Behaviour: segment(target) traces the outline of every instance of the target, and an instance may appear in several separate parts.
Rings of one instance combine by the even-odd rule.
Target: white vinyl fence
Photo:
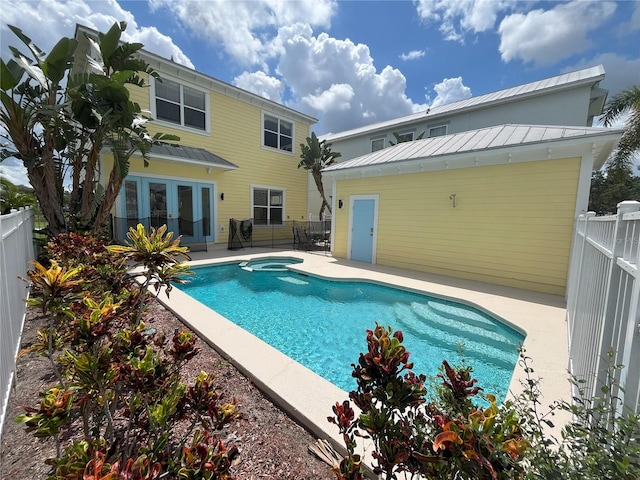
[[[640,202],[627,201],[619,204],[617,215],[596,217],[592,212],[579,216],[576,223],[570,266],[567,293],[567,317],[569,333],[570,370],[572,374],[586,381],[586,397],[602,396],[601,388],[604,384],[608,364],[625,366],[615,373],[622,389],[611,393],[621,399],[615,407],[619,413],[626,409],[640,413],[640,314],[639,303],[640,281],[638,270],[640,250],[638,246],[640,238]],[[610,351],[614,357],[609,358]]]
[[[34,215],[32,209],[22,209],[6,215],[0,215],[0,441],[12,384],[15,373],[15,359],[19,349],[22,330],[26,312],[26,305],[25,300],[28,295],[27,284],[17,277],[26,278],[28,262],[34,259],[33,233],[34,225]]]

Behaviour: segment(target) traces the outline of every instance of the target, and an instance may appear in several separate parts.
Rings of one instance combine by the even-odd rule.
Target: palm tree
[[[611,170],[618,170],[629,169],[633,154],[640,149],[640,85],[635,85],[615,95],[605,106],[602,118],[603,124],[608,127],[625,112],[629,111],[629,116],[626,122],[625,129],[612,159]]]
[[[142,156],[146,166],[152,144],[165,140],[174,141],[179,137],[157,133],[152,137],[148,134],[141,107],[130,99],[128,85],[145,86],[141,73],[160,78],[148,63],[136,57],[143,44],[121,42],[121,36],[126,28],[126,22],[116,22],[106,34],[99,33],[97,41],[87,37],[91,52],[89,73],[79,71],[85,55],[76,54],[78,41],[71,38],[61,38],[49,54],[45,54],[19,28],[8,26],[30,52],[30,56],[22,54],[17,48],[11,47],[12,59],[0,63],[0,138],[7,141],[0,148],[0,160],[10,157],[21,159],[52,236],[70,229],[101,233],[128,171],[130,157],[137,153]],[[114,161],[105,186],[97,182],[103,148],[112,150]],[[65,194],[63,186],[66,177],[72,181],[68,216],[65,211]]]
[[[331,151],[331,144],[327,144],[325,140],[320,141],[313,131],[311,137],[306,138],[306,144],[300,144],[301,150],[300,161],[297,168],[303,168],[311,173],[319,193],[322,199],[322,204],[320,208],[319,217],[322,221],[325,207],[331,214],[331,208],[325,197],[321,170],[326,167],[334,163],[336,158],[341,157],[340,153]]]

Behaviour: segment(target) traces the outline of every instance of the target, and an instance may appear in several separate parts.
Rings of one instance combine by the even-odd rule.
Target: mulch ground
[[[275,406],[244,376],[205,342],[198,339],[199,354],[188,364],[183,373],[186,381],[191,381],[202,369],[212,375],[225,398],[235,397],[242,415],[240,419],[224,427],[223,432],[217,432],[227,445],[236,445],[240,452],[234,463],[232,472],[237,480],[279,479],[313,480],[335,479],[328,465],[310,454],[306,448],[317,439]],[[55,456],[54,441],[37,439],[26,431],[24,425],[12,421],[22,410],[22,406],[37,406],[38,394],[54,383],[48,360],[35,354],[28,354],[18,359],[16,387],[11,395],[2,436],[0,456],[0,479],[7,480],[47,479],[52,473],[50,467],[44,463],[46,459]],[[176,329],[185,327],[170,311],[155,303],[146,314],[145,323],[170,337]],[[29,346],[36,339],[36,332],[45,325],[46,319],[30,308],[25,324],[22,341],[22,348]],[[327,416],[332,414],[331,405],[327,405]]]

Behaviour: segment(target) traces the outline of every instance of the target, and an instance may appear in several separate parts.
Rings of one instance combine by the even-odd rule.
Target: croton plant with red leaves
[[[365,469],[360,455],[355,453],[358,437],[370,438],[374,444],[372,472],[386,479],[404,478],[402,474],[421,475],[430,479],[450,479],[497,480],[518,478],[523,475],[523,455],[528,447],[521,428],[519,417],[509,403],[498,406],[495,396],[488,394],[481,397],[488,406],[479,406],[472,400],[483,392],[471,377],[472,367],[454,368],[444,361],[439,376],[441,384],[434,386],[435,400],[427,401],[426,376],[413,373],[413,365],[404,346],[402,333],[376,324],[375,330],[367,330],[367,352],[361,354],[352,374],[357,382],[357,389],[349,393],[350,400],[333,406],[334,416],[327,419],[337,425],[343,437],[348,454],[333,470],[338,480],[359,480],[364,478]],[[361,411],[356,415],[351,402]]]

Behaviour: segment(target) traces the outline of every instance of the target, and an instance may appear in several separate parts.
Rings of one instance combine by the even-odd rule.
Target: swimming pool
[[[460,342],[464,343],[464,358],[474,369],[474,375],[485,390],[504,398],[517,360],[519,344],[525,339],[523,335],[481,311],[465,305],[398,289],[362,282],[329,281],[288,271],[274,271],[270,269],[246,270],[235,264],[194,268],[195,274],[187,285],[180,286],[181,290],[339,387],[348,391],[355,388],[351,364],[357,362],[359,353],[366,349],[365,330],[373,328],[376,321],[402,331],[416,372],[434,375],[444,358],[454,363],[459,361]]]

